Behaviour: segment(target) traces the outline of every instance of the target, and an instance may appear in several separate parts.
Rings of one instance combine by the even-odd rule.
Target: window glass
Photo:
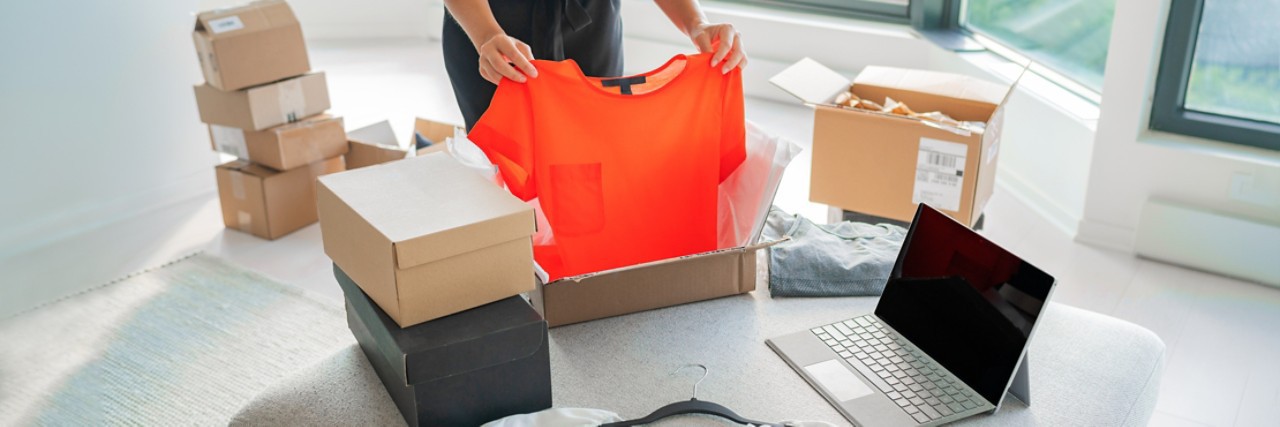
[[[964,25],[970,30],[990,37],[1096,91],[1101,89],[1113,18],[1115,0],[967,0],[964,6]]]
[[[1184,104],[1185,109],[1255,120],[1280,123],[1280,0],[1241,0],[1237,1],[1206,1],[1203,7]]]

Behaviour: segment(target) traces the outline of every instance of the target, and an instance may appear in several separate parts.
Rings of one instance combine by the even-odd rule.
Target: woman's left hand
[[[742,47],[741,37],[737,30],[730,24],[703,24],[696,26],[688,35],[701,53],[715,52],[710,62],[712,66],[721,65],[721,71],[726,74],[736,67],[745,67],[747,63],[747,57]]]

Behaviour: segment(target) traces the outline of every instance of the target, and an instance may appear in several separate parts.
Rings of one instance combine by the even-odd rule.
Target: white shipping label
[[[242,231],[247,233],[251,233],[253,225],[252,222],[252,216],[247,212],[238,209],[237,214],[237,228]]]
[[[288,123],[294,122],[304,117],[304,111],[306,104],[305,96],[300,78],[278,83],[278,102],[283,122]]]
[[[210,125],[212,137],[215,145],[218,151],[241,159],[252,160],[246,146],[244,131],[240,129],[217,125]]]
[[[967,145],[958,143],[926,138],[921,138],[919,147],[912,202],[917,203],[926,203],[935,208],[954,212],[959,211],[964,179],[964,171],[967,155]]]
[[[239,171],[230,171],[230,183],[233,197],[238,200],[243,200],[246,198],[243,174]]]
[[[208,21],[208,30],[214,34],[220,34],[224,32],[238,30],[244,28],[244,24],[237,15],[225,17]]]

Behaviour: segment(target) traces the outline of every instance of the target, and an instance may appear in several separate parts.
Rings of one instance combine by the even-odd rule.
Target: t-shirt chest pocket
[[[555,192],[551,200],[551,210],[555,215],[547,217],[555,235],[578,236],[599,232],[604,228],[605,218],[601,163],[591,163],[562,164],[550,165],[550,183]]]

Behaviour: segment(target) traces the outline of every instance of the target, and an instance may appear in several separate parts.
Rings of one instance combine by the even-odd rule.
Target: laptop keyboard
[[[812,329],[813,333],[841,357],[845,359],[908,414],[922,424],[981,406],[978,396],[960,381],[952,376],[891,330],[883,326],[875,317],[868,315]]]

